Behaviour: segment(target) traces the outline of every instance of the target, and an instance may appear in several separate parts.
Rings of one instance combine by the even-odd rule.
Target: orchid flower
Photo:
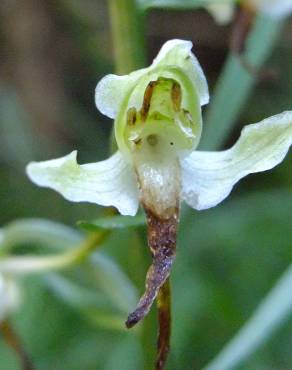
[[[247,8],[253,13],[260,12],[272,18],[277,19],[282,19],[288,16],[292,11],[292,0],[238,0],[237,2],[245,8]],[[235,6],[236,1],[232,0],[214,0],[212,3],[212,1],[206,5],[206,8],[211,14],[219,24],[224,24],[229,22],[233,17]]]
[[[148,226],[148,240],[153,258],[153,263],[148,272],[146,280],[146,290],[139,303],[137,309],[128,317],[127,326],[131,327],[147,314],[160,288],[169,276],[171,266],[175,257],[176,235],[180,207],[182,200],[195,210],[204,210],[215,206],[225,199],[239,180],[250,173],[264,171],[272,168],[281,162],[287,153],[292,142],[292,112],[285,112],[244,128],[238,141],[231,149],[219,152],[202,152],[196,150],[200,140],[202,125],[201,107],[209,102],[207,82],[199,62],[191,51],[192,45],[191,41],[172,40],[165,43],[150,67],[136,71],[126,76],[107,75],[97,85],[95,97],[97,107],[101,112],[114,120],[115,136],[119,150],[108,159],[95,163],[79,165],[76,160],[76,150],[64,157],[43,162],[32,162],[27,167],[27,173],[31,180],[39,186],[52,188],[62,194],[66,199],[76,202],[84,201],[106,206],[115,206],[122,215],[135,215],[140,203],[145,210]]]

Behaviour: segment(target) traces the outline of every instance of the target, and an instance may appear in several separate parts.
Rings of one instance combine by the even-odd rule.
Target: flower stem
[[[158,315],[159,323],[159,333],[157,347],[157,354],[156,365],[155,370],[163,370],[165,366],[170,347],[171,325],[171,297],[170,282],[168,278],[164,284],[160,289],[157,298]]]
[[[12,348],[17,355],[19,359],[21,366],[22,370],[35,370],[35,369],[29,356],[23,347],[23,346],[20,339],[12,327],[8,320],[6,320],[0,323],[0,331],[2,334],[5,341],[10,348]]]
[[[171,268],[176,256],[176,239],[178,219],[178,210],[175,210],[173,215],[165,219],[159,217],[150,210],[145,208],[148,227],[148,242],[152,255],[153,261],[147,273],[145,287],[145,292],[138,303],[137,307],[128,317],[125,327],[130,328],[134,326],[144,318],[148,313],[160,289],[169,277]]]
[[[145,66],[144,30],[144,21],[142,12],[138,8],[136,0],[108,0],[110,18],[111,24],[116,73],[121,74],[126,74],[141,67]]]

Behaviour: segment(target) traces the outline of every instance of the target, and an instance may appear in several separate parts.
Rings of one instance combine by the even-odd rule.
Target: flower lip
[[[139,82],[131,92],[125,101],[115,121],[115,131],[117,143],[120,150],[128,157],[130,156],[128,145],[125,135],[127,136],[128,117],[129,111],[133,113],[134,109],[141,113],[141,118],[144,122],[148,118],[153,121],[161,122],[164,115],[166,120],[173,120],[174,123],[185,121],[185,124],[177,124],[177,130],[181,139],[185,135],[189,144],[183,144],[181,149],[189,150],[195,148],[198,144],[200,139],[202,122],[201,113],[201,109],[198,101],[198,97],[190,82],[183,72],[174,67],[161,71],[149,74]],[[175,93],[171,98],[171,94],[167,94],[167,90],[162,85],[167,85],[170,81],[180,89],[181,97],[181,101],[173,104],[172,98],[175,100]],[[170,109],[175,107],[178,103],[181,107],[181,112]],[[160,130],[161,136],[167,136],[167,131]],[[193,141],[190,145],[190,132],[193,131]],[[190,130],[181,130],[181,126],[189,126]],[[160,93],[164,93],[164,101],[158,97]],[[150,98],[148,98],[149,90],[151,91]],[[161,125],[157,124],[156,126],[157,130]],[[194,125],[190,125],[193,120]],[[163,125],[164,129],[167,126]]]
[[[162,142],[166,143],[176,152],[184,152],[192,150],[196,143],[197,131],[199,131],[198,125],[194,122],[190,113],[181,107],[182,97],[182,91],[180,86],[176,81],[171,79],[159,78],[158,80],[150,82],[145,90],[143,102],[141,109],[138,112],[135,107],[129,108],[126,115],[126,124],[124,132],[124,141],[128,148],[133,154],[144,145],[149,145],[154,148]]]

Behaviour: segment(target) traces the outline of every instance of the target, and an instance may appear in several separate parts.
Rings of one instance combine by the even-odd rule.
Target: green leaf
[[[230,53],[223,70],[212,96],[211,103],[205,121],[202,140],[199,147],[207,150],[220,148],[228,136],[241,112],[244,105],[251,93],[255,82],[255,77],[250,74],[241,64],[238,58]],[[269,55],[275,46],[278,37],[281,30],[282,22],[263,15],[258,15],[255,25],[249,37],[244,55],[246,61],[256,68],[261,68]]]
[[[144,364],[142,362],[143,355],[142,352],[141,345],[135,336],[129,334],[122,338],[116,345],[112,347],[105,366],[105,370],[117,370],[117,365],[119,363],[118,370],[133,370],[142,369]]]
[[[105,217],[97,219],[93,221],[79,221],[77,224],[80,228],[85,230],[94,232],[102,230],[108,230],[123,229],[131,227],[136,227],[145,225],[145,217],[142,213],[134,217],[130,216],[124,216],[118,215],[110,217]]]
[[[135,305],[137,301],[137,294],[136,289],[132,283],[121,269],[108,257],[100,253],[97,253],[91,256],[90,260],[78,268],[65,274],[50,273],[45,278],[46,282],[55,295],[86,317],[89,321],[93,323],[109,329],[116,329],[120,330],[124,329],[124,321],[128,313]]]
[[[103,292],[107,294],[108,296],[122,312],[126,313],[134,307],[137,301],[137,293],[135,288],[123,271],[108,257],[100,253],[96,253],[91,256],[92,267],[94,278],[96,283],[98,283]]]
[[[32,218],[30,219],[21,219],[11,222],[1,229],[0,238],[0,244],[1,254],[5,253],[16,246],[29,244],[42,247],[46,247],[56,249],[62,249],[70,247],[81,242],[83,238],[81,233],[65,225],[45,219]]]
[[[204,368],[206,370],[227,370],[236,368],[245,360],[257,350],[259,346],[269,339],[276,329],[292,315],[292,296],[291,292],[292,278],[292,266],[291,264],[276,284],[257,309],[252,316],[228,344],[223,349],[211,363]]]

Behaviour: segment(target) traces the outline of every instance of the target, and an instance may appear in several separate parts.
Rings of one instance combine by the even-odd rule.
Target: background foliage
[[[69,203],[53,191],[37,188],[30,183],[23,172],[27,161],[59,157],[78,147],[80,162],[100,160],[107,157],[110,147],[111,122],[100,114],[94,106],[94,89],[99,78],[116,69],[108,8],[105,1],[79,0],[38,1],[24,0],[20,1],[2,1],[0,5],[0,165],[0,219],[6,239],[6,248],[15,248],[17,252],[63,250],[77,246],[86,231],[72,229],[78,220],[93,220],[104,214],[102,209],[93,205]],[[176,263],[172,273],[174,325],[171,354],[168,369],[199,369],[205,366],[237,332],[253,313],[291,263],[292,225],[291,219],[292,199],[291,154],[282,164],[271,172],[250,176],[234,189],[231,197],[217,208],[199,213],[183,207]],[[88,262],[62,274],[49,273],[41,276],[30,276],[20,280],[23,291],[23,304],[12,320],[37,368],[44,370],[58,369],[147,370],[151,368],[155,351],[156,329],[155,308],[140,327],[132,331],[124,329],[123,322],[143,288],[145,273],[150,262],[144,227],[139,220],[138,226],[114,229],[102,247]],[[178,11],[162,9],[163,5],[144,12],[145,37],[138,46],[150,62],[163,42],[171,38],[185,38],[193,41],[196,53],[207,76],[213,101],[205,111],[206,129],[203,148],[226,147],[235,141],[242,126],[291,108],[292,90],[292,20],[280,25],[259,18],[247,51],[249,58],[260,66],[263,62],[277,71],[277,79],[254,81],[227,52],[232,25],[220,26],[202,9]],[[291,370],[292,314],[291,289],[279,298],[272,300],[275,315],[280,317],[276,331],[264,332],[259,349],[243,357],[243,361],[232,368]],[[20,369],[13,353],[0,337],[0,370],[15,370]],[[62,223],[68,226],[32,220],[34,232],[30,232],[31,224],[11,224],[15,219],[43,218]],[[142,63],[145,56],[141,54],[135,63]],[[212,138],[217,132],[221,138],[215,142]],[[271,313],[263,322],[273,321]],[[222,365],[211,369],[228,369]],[[251,337],[259,330],[254,327]],[[288,307],[283,314],[280,307]]]

